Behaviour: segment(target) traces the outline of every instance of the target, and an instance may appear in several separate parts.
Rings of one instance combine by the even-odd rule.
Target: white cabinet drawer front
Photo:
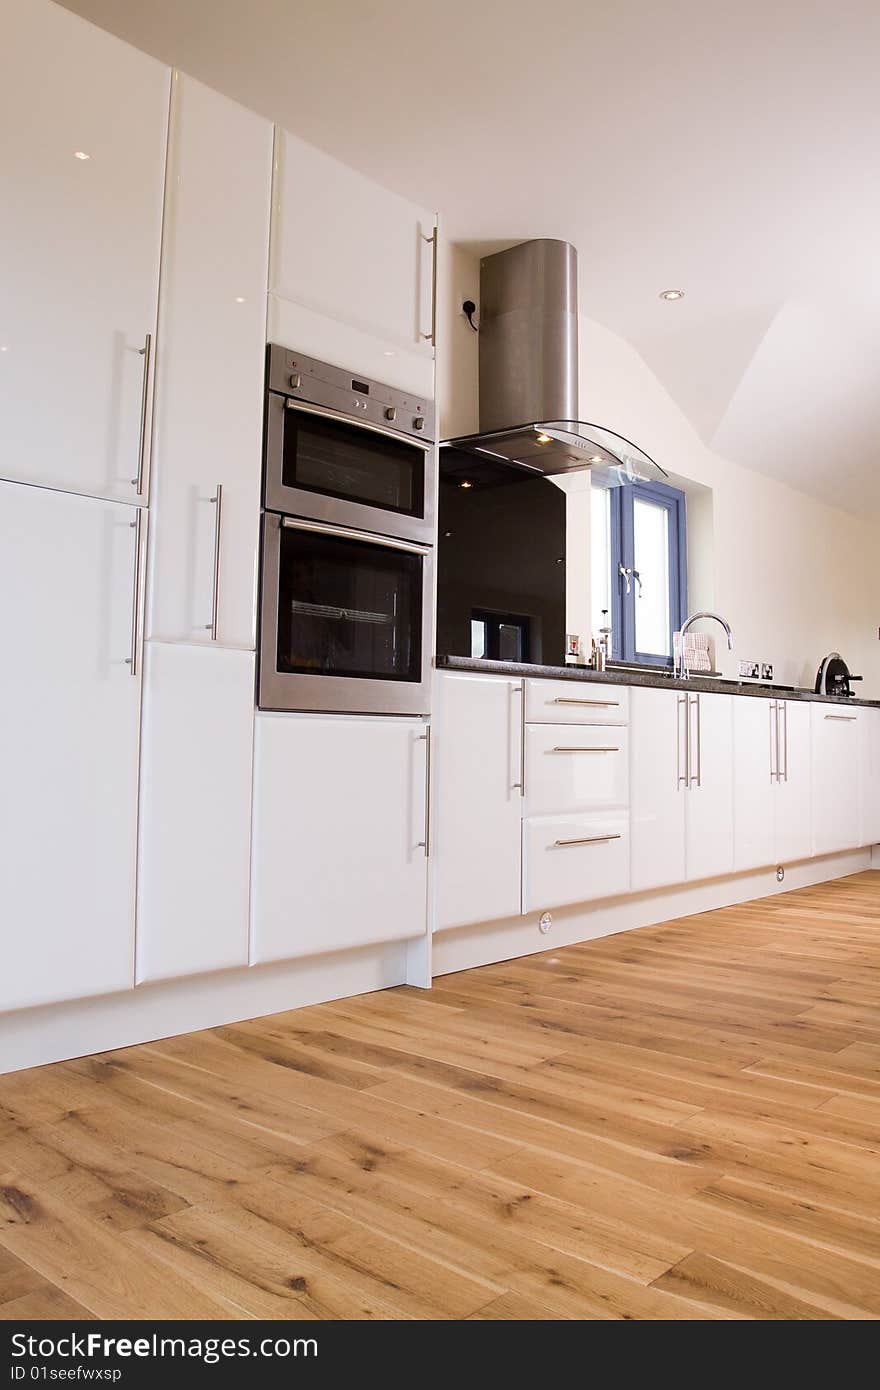
[[[530,679],[526,681],[526,718],[529,723],[625,724],[628,720],[629,692],[625,686],[564,680],[560,681]]]
[[[622,726],[567,725],[561,728],[552,724],[531,724],[526,726],[526,814],[531,815],[554,815],[571,812],[623,808],[628,804],[628,730]]]
[[[628,817],[624,815],[584,815],[575,817],[560,817],[533,819],[524,822],[524,881],[523,910],[530,911],[625,894],[629,889],[629,840]]]

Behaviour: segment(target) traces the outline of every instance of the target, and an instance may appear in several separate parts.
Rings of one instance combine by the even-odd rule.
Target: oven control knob
[[[297,389],[301,387],[302,382],[300,373],[293,373],[289,379],[289,383],[292,388]]]
[[[414,429],[420,431],[424,429],[425,419],[421,416],[416,416],[413,421],[413,425]]]
[[[396,420],[397,416],[397,409],[392,406],[384,408],[384,417],[387,421],[392,422]]]

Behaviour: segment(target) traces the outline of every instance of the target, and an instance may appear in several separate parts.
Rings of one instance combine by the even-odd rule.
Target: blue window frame
[[[654,482],[618,486],[610,490],[610,539],[612,658],[636,664],[673,665],[673,633],[680,629],[687,613],[686,497],[682,491]]]

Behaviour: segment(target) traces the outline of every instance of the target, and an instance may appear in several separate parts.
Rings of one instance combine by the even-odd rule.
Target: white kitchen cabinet
[[[414,205],[295,136],[279,129],[276,135],[270,279],[269,339],[426,397],[433,397],[432,288],[435,215]]]
[[[780,702],[763,698],[742,696],[734,699],[733,710],[734,742],[734,870],[740,871],[768,865],[775,861],[775,798],[782,723],[777,717]]]
[[[687,782],[686,767],[686,696],[683,692],[645,687],[633,687],[630,692],[630,802],[631,824],[631,887],[635,892],[684,882],[686,875],[685,863]]]
[[[868,846],[880,843],[880,709],[861,707],[858,712],[859,743],[860,747],[859,766],[860,845]]]
[[[857,846],[859,842],[859,711],[839,704],[817,702],[810,704],[812,771],[812,831],[813,853],[819,855],[841,851]]]
[[[775,862],[785,864],[809,858],[812,852],[811,821],[811,761],[810,706],[807,702],[781,701],[779,705],[780,719],[780,745],[778,760],[780,775],[773,788],[774,812]]]
[[[204,649],[183,644],[148,642],[145,654],[140,794],[136,975],[138,982],[248,965],[248,940],[254,700],[254,654],[247,652]]]
[[[525,816],[536,816],[626,807],[629,803],[628,730],[623,726],[527,724],[525,732]]]
[[[163,64],[46,0],[0,0],[0,124],[4,131],[0,209],[3,309],[0,319],[0,477],[127,502],[146,499],[150,409],[150,353],[155,331],[170,72]]]
[[[416,719],[276,714],[260,714],[256,720],[252,862],[251,961],[257,963],[327,953],[425,935],[427,928],[427,859],[426,854],[429,727]]]
[[[0,483],[0,638],[4,653],[0,698],[0,917],[3,937],[3,968],[0,972],[0,1009],[10,1009],[126,989],[133,985],[135,876],[140,678],[129,663],[137,650],[135,569],[143,526],[137,508],[11,483]]]
[[[436,926],[442,928],[518,915],[521,907],[522,725],[523,682],[488,676],[440,673],[436,679],[436,722],[433,787]]]
[[[734,870],[733,768],[733,725],[732,704],[734,696],[700,691],[688,694],[688,756],[689,786],[686,805],[686,863],[688,880],[697,880],[726,875]]]
[[[627,687],[598,682],[566,680],[530,679],[526,683],[526,719],[528,723],[625,724],[628,718],[630,691]]]
[[[630,888],[629,855],[629,819],[625,811],[574,816],[532,818],[524,823],[523,912],[536,911],[626,894]]]
[[[153,512],[148,636],[166,640],[254,649],[257,575],[272,132],[272,124],[185,75],[175,74],[172,86],[153,454]]]

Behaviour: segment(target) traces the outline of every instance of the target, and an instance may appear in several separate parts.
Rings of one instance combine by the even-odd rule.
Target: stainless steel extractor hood
[[[591,469],[610,484],[667,478],[665,471],[641,448],[612,430],[578,419],[578,343],[577,250],[567,242],[547,239],[526,242],[481,260],[479,350],[480,433],[444,442],[453,449],[527,472],[551,475]]]

